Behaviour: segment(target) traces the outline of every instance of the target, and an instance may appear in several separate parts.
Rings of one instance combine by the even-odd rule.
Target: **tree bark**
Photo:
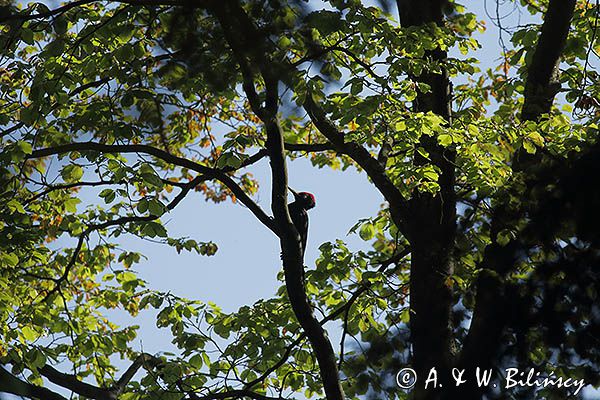
[[[453,152],[437,144],[436,139],[423,136],[420,143],[430,155],[430,161],[417,156],[414,162],[418,165],[431,163],[437,166],[441,172],[438,182],[441,190],[436,194],[414,193],[409,202],[408,238],[412,247],[410,282],[410,323],[413,352],[412,364],[420,380],[414,390],[414,399],[436,399],[441,398],[444,388],[424,390],[424,380],[431,368],[435,367],[438,373],[439,383],[447,387],[449,374],[453,360],[452,329],[450,324],[452,297],[449,279],[453,273],[452,251],[456,232],[456,198],[454,188],[455,177]],[[413,110],[420,112],[433,112],[449,122],[451,117],[451,85],[447,74],[444,69],[441,74],[427,73],[410,78],[431,86],[431,91],[427,93],[419,92]],[[439,0],[418,1],[397,0],[402,27],[421,26],[428,23],[443,24],[443,1]],[[425,57],[443,63],[447,56],[444,51],[438,49],[427,53]]]
[[[549,113],[555,96],[560,89],[559,74],[560,57],[564,49],[575,7],[576,0],[551,0],[544,18],[539,39],[528,72],[525,88],[525,97],[522,112],[522,120],[537,121],[542,114]]]

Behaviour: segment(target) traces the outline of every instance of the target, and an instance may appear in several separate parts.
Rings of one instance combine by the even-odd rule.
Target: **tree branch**
[[[35,150],[26,158],[31,159],[78,151],[96,151],[102,153],[142,153],[151,155],[168,163],[195,171],[203,175],[205,179],[215,179],[219,181],[229,188],[244,205],[268,228],[277,235],[277,229],[273,221],[235,182],[227,173],[232,171],[232,169],[219,169],[211,168],[188,159],[176,156],[152,146],[141,144],[122,144],[110,145],[93,142],[75,142],[53,147]]]
[[[146,365],[150,361],[156,364],[156,357],[146,353],[142,353],[136,358],[130,366],[123,374],[119,380],[111,387],[110,391],[117,396],[122,393],[126,386],[131,380],[137,372],[141,367]]]
[[[247,167],[254,164],[267,156],[267,150],[265,149],[260,149],[258,152],[244,160],[237,169],[239,169]],[[233,171],[235,170],[232,166],[228,168],[223,168],[224,173],[225,172]]]
[[[293,143],[285,143],[285,150],[290,151],[296,151],[309,153],[314,152],[332,151],[336,150],[334,146],[330,143],[299,144]],[[340,153],[340,151],[337,152]]]
[[[193,400],[217,400],[233,398],[250,398],[256,400],[280,400],[280,397],[271,397],[245,389],[239,390],[232,390],[225,392],[214,393],[200,396],[194,393],[187,393],[188,397]]]
[[[109,388],[102,388],[81,381],[76,375],[68,374],[59,371],[50,365],[46,365],[39,369],[40,374],[45,377],[51,382],[57,385],[87,398],[99,400],[116,400],[139,369],[143,366],[150,360],[155,360],[154,356],[144,353],[138,356],[123,374],[119,380],[115,384]],[[39,397],[45,399],[49,397]]]
[[[0,392],[12,394],[18,396],[48,400],[66,400],[68,399],[57,393],[46,388],[31,384],[16,377],[0,366]]]
[[[29,20],[42,19],[62,14],[72,9],[80,6],[102,1],[100,0],[77,0],[55,9],[40,13],[32,14],[27,14],[19,13],[6,16],[0,19],[0,22],[12,20],[29,21]],[[189,2],[182,0],[110,0],[111,2],[129,4],[129,5],[150,6],[190,6]]]
[[[97,87],[110,81],[111,78],[106,77],[95,81],[89,82],[78,87],[69,92],[69,96],[73,96],[78,94],[90,88]]]
[[[529,68],[525,88],[525,97],[521,116],[523,120],[537,120],[542,114],[550,112],[554,97],[560,91],[559,70],[560,59],[565,46],[571,22],[574,12],[576,0],[551,0],[545,15],[537,45]]]
[[[51,382],[62,387],[87,398],[101,400],[112,400],[117,398],[115,394],[111,393],[109,390],[92,385],[81,381],[74,375],[63,373],[57,370],[53,367],[49,365],[46,365],[39,369],[40,374],[45,377]]]
[[[19,129],[24,126],[24,124],[23,122],[19,122],[13,126],[1,132],[0,133],[0,138],[9,134]]]
[[[86,182],[80,182],[65,184],[51,185],[41,192],[38,193],[23,202],[27,205],[40,198],[54,191],[59,190],[64,190],[79,187],[89,186],[90,187],[95,187],[105,185],[115,185],[125,183],[123,182],[106,181],[100,180],[102,181]],[[168,184],[174,184],[172,181]]]
[[[344,136],[328,118],[322,108],[313,101],[312,96],[308,95],[303,105],[313,123],[317,128],[332,144],[336,151],[347,155],[361,166],[390,205],[390,210],[394,223],[402,230],[404,230],[407,217],[407,202],[398,189],[386,174],[385,169],[365,148],[354,142],[345,142]]]

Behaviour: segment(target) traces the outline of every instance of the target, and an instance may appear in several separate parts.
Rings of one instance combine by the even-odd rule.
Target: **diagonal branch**
[[[404,229],[408,213],[406,200],[398,189],[386,174],[384,166],[363,147],[357,143],[345,141],[344,134],[337,129],[333,122],[329,120],[322,108],[313,101],[312,96],[308,95],[303,105],[312,121],[317,128],[332,144],[336,151],[348,155],[363,168],[374,184],[390,205],[390,211],[394,222],[400,229]]]
[[[8,135],[24,126],[25,125],[23,122],[19,122],[13,126],[1,132],[0,133],[0,138],[4,136]]]
[[[117,396],[122,393],[126,386],[131,380],[140,368],[147,365],[153,366],[159,362],[155,357],[147,353],[143,353],[138,356],[124,373],[121,377],[109,390]]]
[[[132,363],[123,374],[119,380],[115,384],[109,388],[104,388],[96,386],[83,382],[75,375],[64,373],[47,364],[39,369],[40,374],[45,377],[51,382],[61,387],[69,390],[79,395],[90,399],[103,400],[116,400],[140,368],[148,363],[152,365],[155,361],[155,357],[146,353],[142,353]],[[39,397],[42,399],[51,398],[49,397]]]
[[[106,77],[98,80],[89,82],[78,87],[69,92],[69,96],[74,96],[86,90],[91,88],[100,86],[110,81],[111,78]]]
[[[560,91],[559,72],[559,67],[561,56],[565,46],[575,8],[576,0],[550,0],[540,34],[528,72],[525,88],[525,97],[521,116],[523,120],[537,120],[541,114],[549,113],[555,96]]]
[[[211,168],[193,161],[189,159],[176,156],[155,147],[149,145],[139,144],[120,144],[110,145],[93,142],[74,142],[53,147],[35,150],[26,158],[31,159],[72,152],[89,151],[96,151],[102,153],[141,153],[151,155],[168,163],[174,165],[192,170],[204,175],[204,179],[215,179],[221,182],[233,192],[240,201],[244,205],[268,228],[277,235],[277,229],[273,221],[244,191],[227,173],[232,171],[232,169],[219,169]],[[259,157],[256,157],[251,160],[254,161]]]
[[[66,400],[68,399],[59,394],[46,388],[31,384],[16,377],[10,373],[2,366],[0,366],[0,392],[12,394],[18,396],[29,398],[35,398],[47,400]]]
[[[287,346],[286,350],[280,359],[274,364],[262,373],[259,377],[247,383],[244,387],[248,389],[253,387],[262,382],[273,372],[286,363],[294,348],[306,338],[306,332],[302,332],[296,339]],[[371,286],[370,282],[364,282],[352,295],[348,301],[318,322],[323,325],[330,321],[334,320],[342,314],[347,312],[358,298]],[[390,265],[399,263],[403,258],[410,254],[410,248],[407,247],[390,258],[382,262],[377,270],[378,273],[383,273]]]
[[[110,392],[109,390],[86,383],[80,380],[74,375],[63,373],[48,364],[39,369],[40,374],[45,377],[51,382],[62,387],[87,398],[102,400],[111,400],[116,399],[116,395]]]

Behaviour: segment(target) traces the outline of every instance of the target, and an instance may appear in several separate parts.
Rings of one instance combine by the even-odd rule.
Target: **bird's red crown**
[[[316,203],[315,197],[312,193],[306,192],[300,192],[299,195],[302,199],[306,207],[306,209],[310,209],[315,207]]]

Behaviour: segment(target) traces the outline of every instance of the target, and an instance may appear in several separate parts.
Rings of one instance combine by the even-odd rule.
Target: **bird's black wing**
[[[307,211],[302,208],[297,202],[293,202],[288,205],[290,216],[294,225],[300,236],[302,245],[302,254],[304,254],[306,247],[308,231],[309,220]]]

